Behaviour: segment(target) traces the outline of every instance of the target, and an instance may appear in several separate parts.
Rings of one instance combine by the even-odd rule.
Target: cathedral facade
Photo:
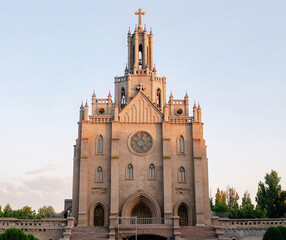
[[[134,32],[128,32],[128,62],[123,76],[114,78],[115,87],[114,99],[109,92],[107,99],[97,98],[94,92],[90,108],[87,103],[80,108],[80,118],[78,124],[78,135],[74,151],[72,215],[75,219],[77,226],[98,226],[109,227],[111,217],[119,218],[134,217],[145,219],[166,219],[180,216],[180,225],[187,226],[210,225],[211,218],[210,214],[208,182],[208,166],[201,114],[201,107],[194,105],[191,116],[189,110],[189,98],[186,93],[183,99],[174,99],[171,93],[167,102],[166,87],[166,78],[158,76],[153,61],[153,36],[152,31],[148,33],[142,25],[141,16],[145,14],[139,8],[139,23]]]

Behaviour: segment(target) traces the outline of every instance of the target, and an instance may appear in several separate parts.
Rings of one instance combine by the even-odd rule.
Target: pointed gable
[[[119,114],[119,120],[120,122],[141,123],[157,123],[162,122],[162,114],[154,105],[144,94],[141,90]]]

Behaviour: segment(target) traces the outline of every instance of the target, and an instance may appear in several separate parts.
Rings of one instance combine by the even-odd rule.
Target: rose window
[[[135,152],[140,153],[147,153],[152,147],[153,141],[151,135],[146,132],[136,132],[131,138],[131,144],[130,142],[131,147]]]

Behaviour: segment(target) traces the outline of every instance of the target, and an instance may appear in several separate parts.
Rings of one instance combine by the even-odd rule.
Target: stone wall
[[[0,218],[0,234],[6,231],[7,229],[12,228],[18,228],[23,230],[25,234],[31,233],[32,234],[36,237],[41,240],[58,240],[63,237],[63,235],[66,230],[67,223],[67,219],[63,218],[55,218],[33,219],[26,219],[6,218]]]
[[[224,239],[237,240],[261,240],[267,228],[274,226],[279,226],[281,225],[286,227],[286,218],[272,219],[233,219],[213,217],[212,219],[212,223],[216,231],[221,231],[222,235],[223,235]]]

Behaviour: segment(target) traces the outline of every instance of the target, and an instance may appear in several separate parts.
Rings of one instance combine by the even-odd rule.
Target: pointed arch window
[[[139,61],[139,69],[143,69],[143,59],[142,61],[143,57],[143,48],[141,43],[139,46],[139,55],[138,53]]]
[[[122,86],[121,93],[121,103],[123,106],[126,102],[125,94],[125,90]]]
[[[182,135],[179,137],[178,144],[178,153],[180,154],[184,154],[185,153],[184,138]]]
[[[100,135],[97,140],[97,154],[102,154],[103,152],[103,139],[102,135]]]
[[[155,179],[155,168],[154,164],[150,164],[149,169],[149,179]]]
[[[179,171],[179,175],[178,178],[179,182],[185,182],[185,171],[184,167],[180,167]]]
[[[161,90],[159,87],[157,90],[157,96],[156,103],[158,108],[161,108]]]
[[[96,182],[103,182],[103,171],[101,167],[98,167],[96,173]]]
[[[128,164],[127,169],[127,179],[133,179],[133,165],[132,164]]]

